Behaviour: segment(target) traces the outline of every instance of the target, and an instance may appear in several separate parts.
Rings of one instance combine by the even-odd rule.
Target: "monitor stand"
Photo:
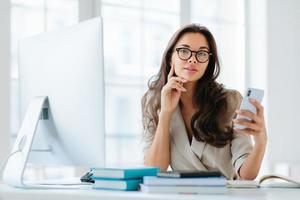
[[[87,187],[90,188],[91,184],[89,183],[83,183],[80,181],[80,177],[76,177],[65,179],[53,180],[31,181],[24,181],[24,174],[27,164],[30,152],[33,151],[32,146],[38,124],[40,120],[49,120],[49,104],[47,96],[37,96],[32,99],[27,110],[23,121],[17,137],[12,150],[7,159],[5,167],[3,173],[3,179],[4,183],[10,186],[21,188],[36,188],[43,189],[41,188],[50,189],[48,188],[57,189],[78,189]],[[41,151],[52,151],[50,147],[50,149],[44,149]]]
[[[27,110],[23,121],[17,137],[12,150],[8,157],[4,170],[3,175],[3,182],[11,186],[24,188],[28,186],[24,182],[23,176],[31,149],[36,130],[38,124],[40,119],[47,120],[48,118],[47,114],[48,114],[48,96],[37,96],[32,99]]]

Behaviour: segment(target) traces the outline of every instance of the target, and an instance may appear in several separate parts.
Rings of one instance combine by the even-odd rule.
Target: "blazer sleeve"
[[[233,138],[231,142],[231,146],[232,162],[233,165],[239,178],[239,170],[242,165],[252,150],[253,148],[253,144],[250,136],[246,134],[238,133],[237,132],[233,130]],[[229,98],[229,107],[232,112],[232,119],[236,116],[235,111],[235,110],[239,108],[240,104],[241,104],[242,98],[241,94],[237,91],[233,91]]]
[[[142,145],[143,149],[142,149],[144,157],[143,155],[144,158],[145,156],[145,155],[151,146],[152,143],[154,138],[154,134],[153,132],[154,130],[155,132],[154,127],[151,123],[150,120],[146,119],[149,124],[148,128],[144,128],[143,130],[142,141]]]
[[[142,141],[142,147],[143,157],[144,159],[147,152],[151,146],[153,141],[156,129],[155,124],[154,126],[153,120],[146,116],[143,116],[143,124]],[[159,111],[156,112],[159,114]]]

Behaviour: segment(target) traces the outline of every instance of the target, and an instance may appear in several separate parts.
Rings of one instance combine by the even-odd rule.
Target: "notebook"
[[[293,178],[277,174],[269,174],[261,177],[257,180],[252,181],[248,180],[228,180],[226,184],[226,187],[231,188],[250,188],[267,187],[286,188],[300,188],[300,180],[293,179]]]

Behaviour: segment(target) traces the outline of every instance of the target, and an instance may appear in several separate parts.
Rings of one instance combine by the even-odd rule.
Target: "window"
[[[234,88],[244,92],[245,82],[245,36],[245,26],[244,7],[245,2],[241,0],[191,0],[191,21],[193,22],[202,24],[210,30],[215,37],[221,62],[221,71],[219,81],[229,88]]]
[[[179,1],[170,0],[168,1],[156,1],[142,0],[132,1],[104,0],[102,4],[102,15],[104,23],[104,53],[106,93],[106,164],[113,165],[121,164],[125,165],[136,164],[141,164],[142,159],[141,136],[142,131],[141,112],[141,98],[146,89],[148,79],[158,71],[164,49],[169,39],[173,33],[179,26]]]
[[[244,89],[244,47],[244,25],[244,1],[234,0],[227,1],[222,0],[114,0],[101,0],[101,12],[96,14],[94,10],[88,10],[86,14],[90,16],[99,14],[103,17],[104,25],[104,55],[105,73],[106,107],[105,113],[106,123],[106,165],[131,165],[142,164],[142,158],[141,135],[142,131],[141,112],[141,97],[147,89],[147,83],[150,77],[158,72],[163,52],[171,36],[180,26],[180,21],[187,21],[201,23],[209,28],[216,38],[222,63],[220,81],[230,88],[235,88],[241,91]],[[13,135],[17,134],[20,124],[18,98],[17,39],[77,23],[79,19],[78,11],[81,5],[92,3],[88,1],[70,0],[12,0],[12,26],[11,30],[12,38],[12,97],[11,128]],[[191,14],[188,14],[185,8],[190,8]],[[92,5],[85,8],[94,9]],[[99,0],[91,0],[97,5],[95,2]]]

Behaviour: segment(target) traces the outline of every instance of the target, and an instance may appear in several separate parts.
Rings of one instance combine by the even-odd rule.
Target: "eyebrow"
[[[200,47],[199,47],[198,51],[199,50],[205,49],[209,51],[209,48],[204,46]],[[186,44],[182,44],[178,46],[182,46],[185,47],[190,48],[190,46]]]

